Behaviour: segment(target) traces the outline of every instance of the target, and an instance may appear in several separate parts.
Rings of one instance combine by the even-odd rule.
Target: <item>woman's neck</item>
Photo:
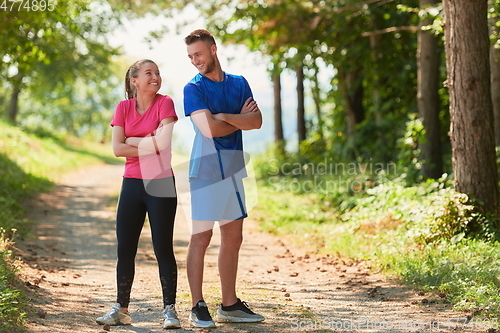
[[[150,107],[154,100],[156,96],[156,92],[155,94],[138,94],[136,97],[136,109],[139,114],[143,113]]]

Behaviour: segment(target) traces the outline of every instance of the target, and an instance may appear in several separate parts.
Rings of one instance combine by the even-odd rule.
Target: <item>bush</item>
[[[471,311],[475,315],[480,314],[487,317],[497,316],[500,312],[500,296],[498,292],[500,285],[500,264],[497,259],[499,248],[499,243],[464,238],[453,243],[442,241],[426,245],[422,248],[403,252],[399,258],[395,258],[392,269],[402,276],[405,282],[416,287],[427,291],[443,293],[456,310],[464,310]]]
[[[0,229],[0,331],[8,331],[22,325],[25,317],[24,312],[20,310],[26,305],[24,300],[22,291],[15,287],[16,283],[15,267],[11,263],[11,252],[9,249],[11,242],[6,239],[5,232],[4,230]]]

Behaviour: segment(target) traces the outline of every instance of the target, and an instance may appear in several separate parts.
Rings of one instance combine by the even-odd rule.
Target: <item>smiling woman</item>
[[[171,140],[173,125],[177,119],[172,99],[168,96],[158,94],[162,81],[158,67],[152,60],[144,59],[135,62],[127,71],[125,82],[126,95],[128,99],[119,103],[111,123],[113,130],[112,140],[114,153],[118,157],[126,157],[125,170],[116,215],[116,228],[118,261],[116,266],[117,274],[117,292],[116,301],[109,312],[95,320],[98,324],[119,325],[130,325],[132,321],[128,311],[135,270],[135,259],[138,247],[138,243],[145,221],[146,214],[148,214],[152,235],[154,250],[158,264],[163,298],[163,328],[179,328],[180,324],[176,312],[177,266],[173,249],[173,230],[177,204],[175,182],[171,166]]]

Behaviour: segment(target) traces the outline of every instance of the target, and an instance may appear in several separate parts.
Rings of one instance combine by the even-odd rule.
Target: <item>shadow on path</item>
[[[245,222],[245,240],[241,251],[238,285],[238,294],[258,312],[266,316],[266,321],[259,324],[220,324],[212,332],[253,332],[257,333],[286,332],[455,332],[453,319],[460,318],[460,314],[450,310],[449,306],[438,299],[425,304],[421,301],[426,297],[375,274],[361,262],[353,262],[343,258],[309,253],[268,234],[259,233],[251,219]],[[32,292],[34,315],[28,323],[26,332],[101,332],[101,327],[93,320],[108,310],[115,298],[115,211],[116,199],[121,183],[122,166],[107,165],[83,170],[67,176],[53,192],[41,195],[30,207],[30,218],[37,222],[34,238],[28,238],[18,244],[20,249],[16,255],[25,262],[21,274]],[[151,244],[149,227],[145,226],[143,232],[136,261],[137,265],[130,309],[134,325],[113,327],[110,332],[135,332],[146,333],[165,332],[161,327],[161,294],[156,262]],[[174,243],[179,267],[178,310],[184,329],[172,330],[181,332],[203,331],[190,329],[187,319],[191,304],[185,269],[186,250],[189,240],[189,231],[185,214],[190,202],[179,201]],[[207,252],[204,289],[210,310],[214,313],[220,300],[219,278],[217,271],[217,255],[219,247],[219,235],[216,228],[211,246]],[[176,173],[178,188],[186,189],[186,174],[180,171]],[[467,329],[470,333],[479,330]]]

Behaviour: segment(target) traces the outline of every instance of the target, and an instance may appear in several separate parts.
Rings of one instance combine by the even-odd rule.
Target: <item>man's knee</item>
[[[213,234],[212,230],[208,230],[202,232],[191,235],[190,246],[190,247],[194,247],[206,249],[209,245]]]
[[[233,248],[238,250],[241,246],[243,241],[243,237],[242,233],[222,233],[221,236],[221,242],[223,246]]]

